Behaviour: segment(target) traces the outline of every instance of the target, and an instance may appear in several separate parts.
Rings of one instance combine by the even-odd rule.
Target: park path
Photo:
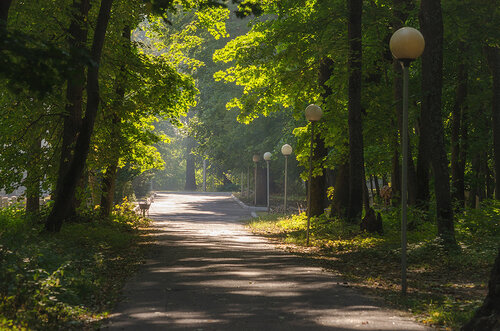
[[[263,238],[251,234],[244,227],[244,220],[249,218],[249,210],[241,207],[230,195],[222,193],[160,193],[151,208],[150,215],[154,222],[156,240],[146,262],[135,276],[125,286],[123,300],[118,305],[104,328],[110,330],[293,330],[426,330],[426,328],[384,307],[381,301],[366,297],[343,285],[342,281],[330,273],[308,263],[305,259],[277,250],[274,245]]]

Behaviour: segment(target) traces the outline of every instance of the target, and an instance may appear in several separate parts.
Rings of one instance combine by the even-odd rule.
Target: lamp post
[[[314,104],[310,104],[312,105],[307,106],[305,110],[305,116],[308,121],[311,122],[311,137],[310,146],[309,169],[308,183],[307,202],[307,224],[306,241],[306,245],[309,246],[309,239],[311,211],[311,192],[312,170],[313,144],[315,123],[321,119],[323,113],[320,107]]]
[[[203,162],[203,191],[206,192],[206,167],[207,169],[206,161],[207,161],[204,157]]]
[[[400,62],[403,70],[403,112],[401,140],[402,148],[402,178],[401,201],[402,205],[401,238],[402,243],[401,272],[402,276],[401,285],[402,294],[405,295],[407,291],[407,279],[406,275],[407,263],[407,239],[406,235],[407,229],[407,194],[408,144],[408,96],[409,74],[409,69],[411,62],[418,58],[423,52],[425,45],[425,41],[421,33],[416,29],[409,27],[403,27],[396,31],[392,36],[390,40],[390,49],[394,58]]]
[[[250,195],[250,168],[248,165],[247,170],[247,185],[246,196],[249,197]]]
[[[240,182],[241,188],[240,186],[241,192],[241,197],[243,197],[244,187],[244,173],[242,169],[241,173]]]
[[[264,153],[263,157],[266,162],[267,168],[267,211],[269,214],[270,208],[270,199],[269,180],[269,162],[271,158],[272,154],[269,152],[265,152],[267,153]]]
[[[291,155],[292,151],[292,147],[288,144],[286,144],[282,146],[281,151],[285,158],[285,164],[284,183],[284,211],[286,214],[287,208],[287,160],[289,155]]]
[[[259,162],[260,158],[261,157],[257,154],[255,154],[252,159],[255,165],[254,174],[254,206],[258,205],[257,204],[257,163]]]

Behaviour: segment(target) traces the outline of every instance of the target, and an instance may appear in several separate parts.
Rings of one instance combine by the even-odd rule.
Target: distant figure
[[[384,200],[384,204],[386,207],[389,206],[392,196],[392,187],[387,186],[389,185],[384,185],[380,190],[380,195],[383,200]]]

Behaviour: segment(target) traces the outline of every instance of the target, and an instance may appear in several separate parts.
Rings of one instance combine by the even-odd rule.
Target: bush
[[[0,329],[65,329],[80,328],[104,317],[114,301],[123,282],[133,266],[141,259],[136,246],[140,234],[135,230],[145,222],[133,212],[132,205],[127,202],[114,210],[112,218],[105,220],[96,218],[80,223],[66,223],[59,234],[43,233],[41,222],[26,219],[22,211],[11,208],[0,210],[0,310]],[[96,215],[89,211],[88,215]]]

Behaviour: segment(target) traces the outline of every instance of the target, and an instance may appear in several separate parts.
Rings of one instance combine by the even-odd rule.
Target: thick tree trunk
[[[402,129],[402,119],[403,107],[402,103],[403,95],[403,91],[402,68],[399,61],[393,61],[393,69],[395,73],[393,83],[393,89],[398,126],[399,133],[399,137],[401,137]],[[392,26],[395,31],[403,26],[409,16],[409,12],[414,8],[413,0],[393,0],[393,6],[394,18],[392,22]],[[417,182],[415,166],[413,161],[411,144],[408,144],[408,167],[407,171],[408,185],[408,204],[413,206],[416,205],[417,189]],[[398,160],[393,159],[393,183],[392,187],[393,191],[393,196],[401,197],[401,177],[399,159],[399,154],[397,150],[400,146],[399,142],[396,138],[396,143],[393,148],[395,148],[394,156],[395,158],[397,154]],[[408,130],[408,142],[410,142],[410,130]],[[400,199],[393,199],[393,202],[399,203]],[[395,166],[399,166],[396,172]],[[397,181],[395,181],[396,177],[397,174]]]
[[[346,218],[347,214],[347,209],[349,198],[349,166],[347,162],[340,164],[338,169],[335,186],[334,197],[332,204],[332,213],[336,216],[342,218]]]
[[[475,331],[496,330],[500,330],[500,249],[499,249],[493,268],[492,268],[488,285],[488,293],[481,307],[476,312],[472,319],[462,327],[461,331]]]
[[[94,127],[95,120],[99,107],[99,83],[98,78],[100,61],[106,33],[111,11],[113,0],[102,0],[97,20],[92,47],[91,54],[93,62],[88,68],[87,79],[87,104],[85,118],[83,119],[81,129],[75,144],[74,155],[70,163],[67,171],[62,181],[58,181],[56,189],[56,197],[53,208],[46,222],[45,226],[46,230],[53,232],[59,232],[64,220],[69,217],[71,211],[70,206],[75,194],[75,189],[79,179],[82,175],[89,150],[90,142]]]
[[[310,208],[311,216],[318,216],[324,213],[325,206],[326,189],[327,189],[325,172],[323,170],[321,175],[312,176],[311,183],[307,186],[311,188],[310,197]],[[327,156],[327,150],[325,146],[323,138],[316,132],[314,138],[312,158],[313,170],[314,175],[314,168],[323,167],[324,158]]]
[[[257,167],[256,176],[256,185],[257,183],[256,192],[256,205],[259,206],[267,206],[267,171],[265,168]]]
[[[443,50],[443,25],[441,7],[441,1],[435,0],[421,0],[419,18],[423,36],[426,41],[426,46],[422,58],[422,97],[421,119],[422,123],[421,130],[421,137],[426,136],[425,148],[430,156],[434,179],[438,234],[446,246],[450,247],[456,245],[454,232],[453,213],[451,201],[448,162],[444,144],[444,136],[441,112],[442,80]]]
[[[465,118],[465,103],[467,95],[467,82],[468,76],[465,61],[463,61],[458,65],[456,98],[452,112],[451,148],[451,165],[452,187],[452,201],[459,210],[465,208],[465,197],[464,193],[465,189],[465,167],[465,150],[464,146],[466,137],[463,136],[465,126],[465,131],[468,124],[464,122]],[[465,45],[462,43],[459,48],[459,51],[464,51]]]
[[[398,61],[394,61],[393,65],[393,69],[395,73],[394,82],[394,97],[397,102],[395,104],[395,109],[397,117],[399,135],[400,139],[403,131],[402,122],[403,107],[402,106],[403,92],[402,69],[400,64]],[[412,149],[410,143],[408,145],[408,166],[407,170],[408,186],[407,198],[408,204],[413,206],[416,205],[417,189],[417,181],[415,167],[412,155]],[[401,169],[399,161],[399,154],[398,149],[400,145],[399,141],[395,138],[395,149],[393,157],[393,186],[392,184],[393,192],[393,196],[392,203],[399,204],[401,196]],[[407,130],[407,141],[411,142],[410,135],[410,130]],[[397,165],[398,169],[394,169]]]
[[[115,189],[116,177],[118,166],[118,158],[117,158],[107,166],[105,172],[101,181],[101,200],[100,198],[101,215],[104,217],[108,217],[111,213],[113,207],[114,201],[114,193]]]
[[[195,141],[191,137],[187,137],[186,146],[186,166],[185,189],[187,191],[195,191],[197,187],[196,185],[195,170],[195,157],[192,153],[192,151],[195,146]]]
[[[500,201],[500,48],[496,47],[488,47],[485,47],[485,49],[487,60],[492,76],[493,83],[492,88],[492,117],[493,139],[494,160],[495,182],[495,198]]]
[[[362,67],[362,29],[361,31],[363,0],[348,0],[348,37],[349,45],[348,68],[349,75],[348,88],[348,102],[349,150],[349,203],[347,211],[347,217],[349,221],[357,223],[361,220],[362,207],[363,201],[364,162],[363,153],[363,138],[361,110]]]
[[[61,186],[64,179],[71,161],[75,142],[79,132],[82,118],[83,96],[83,92],[85,84],[85,67],[78,55],[86,46],[88,32],[87,27],[87,21],[90,4],[90,0],[73,0],[74,15],[71,22],[69,31],[70,33],[68,40],[70,52],[74,69],[67,81],[66,102],[60,155],[57,186]],[[57,199],[56,195],[52,198]]]

